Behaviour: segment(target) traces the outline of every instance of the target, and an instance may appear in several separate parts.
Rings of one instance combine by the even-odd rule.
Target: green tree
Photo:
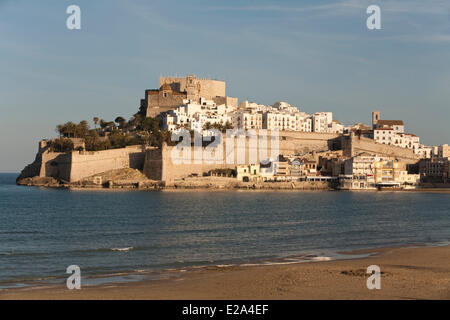
[[[106,150],[111,148],[111,144],[109,139],[105,137],[101,137],[99,136],[97,131],[95,130],[90,130],[88,134],[84,139],[87,152],[88,151],[95,151]]]
[[[126,120],[122,117],[118,116],[120,117],[118,117],[115,119],[115,123],[117,123],[119,127],[119,128],[123,129],[126,123]]]
[[[56,127],[56,131],[59,133],[60,137],[75,137],[75,134],[77,126],[76,124],[70,121],[66,123],[61,125],[61,124]]]
[[[227,121],[224,126],[224,130],[233,129],[233,126],[231,122]]]
[[[74,144],[72,140],[68,138],[59,138],[52,141],[51,146],[51,150],[54,152],[64,152],[62,153],[70,152],[74,150]]]
[[[108,126],[108,122],[104,121],[106,120],[101,119],[100,122],[100,126],[103,130],[104,129]]]
[[[213,127],[212,126],[210,122],[206,122],[203,127],[204,130],[209,130]]]
[[[87,121],[86,120],[82,120],[75,128],[75,135],[73,135],[77,138],[85,138],[89,132],[90,129]]]
[[[143,120],[142,116],[138,113],[134,115],[133,116],[129,121],[129,125],[135,128],[135,129],[139,127]]]

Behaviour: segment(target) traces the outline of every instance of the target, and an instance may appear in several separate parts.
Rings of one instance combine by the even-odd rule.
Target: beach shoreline
[[[156,280],[146,280],[130,282],[112,282],[99,285],[85,286],[80,290],[69,290],[63,285],[54,285],[7,289],[0,290],[0,300],[47,299],[53,300],[68,299],[104,299],[108,300],[123,299],[141,299],[162,300],[185,299],[216,299],[220,300],[239,299],[269,299],[438,299],[450,299],[450,246],[416,246],[409,246],[360,250],[340,253],[349,255],[348,259],[344,258],[337,260],[265,265],[213,266],[191,270],[180,275]],[[382,286],[380,290],[368,290],[366,284],[369,275],[365,272],[369,265],[378,265],[382,273],[381,280]],[[356,254],[365,254],[360,258],[349,258]]]

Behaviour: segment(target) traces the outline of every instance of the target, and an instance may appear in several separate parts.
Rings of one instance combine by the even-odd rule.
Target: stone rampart
[[[190,175],[203,175],[214,169],[235,169],[237,164],[253,164],[269,159],[276,160],[279,154],[286,155],[292,155],[306,153],[312,151],[329,151],[336,142],[340,142],[340,134],[293,132],[279,132],[272,142],[271,136],[276,133],[261,130],[256,132],[257,139],[253,140],[247,137],[233,138],[230,145],[227,145],[226,135],[222,134],[222,144],[214,148],[208,147],[204,148],[191,146],[185,147],[163,145],[161,149],[147,151],[144,168],[144,174],[149,178],[155,180],[161,180],[170,185],[174,180],[184,178]]]
[[[420,159],[418,155],[414,154],[413,150],[411,149],[378,143],[371,139],[355,135],[349,135],[347,136],[343,136],[341,145],[342,145],[344,157],[352,157],[359,154],[364,152],[377,154],[378,156],[393,157],[397,158],[403,162],[408,164],[415,163]]]

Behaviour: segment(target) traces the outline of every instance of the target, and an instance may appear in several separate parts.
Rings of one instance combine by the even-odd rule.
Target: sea
[[[135,281],[178,277],[187,271],[202,268],[262,264],[281,264],[349,258],[341,252],[384,247],[415,245],[448,245],[450,241],[450,193],[412,192],[286,191],[202,191],[75,190],[17,186],[15,180],[18,174],[0,174],[0,289],[64,283],[69,275],[67,268],[74,265],[80,268],[83,285],[93,285],[111,282]]]

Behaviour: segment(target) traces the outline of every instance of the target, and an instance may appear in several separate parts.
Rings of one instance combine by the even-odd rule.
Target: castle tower
[[[196,91],[196,87],[195,76],[193,75],[188,75],[186,78],[186,85],[187,99],[192,100],[197,100]]]
[[[377,124],[380,119],[380,111],[373,111],[372,114],[372,127],[374,130]]]
[[[170,95],[172,94],[172,90],[170,85],[168,84],[163,84],[160,88],[160,92],[161,92],[163,97],[166,98]]]

